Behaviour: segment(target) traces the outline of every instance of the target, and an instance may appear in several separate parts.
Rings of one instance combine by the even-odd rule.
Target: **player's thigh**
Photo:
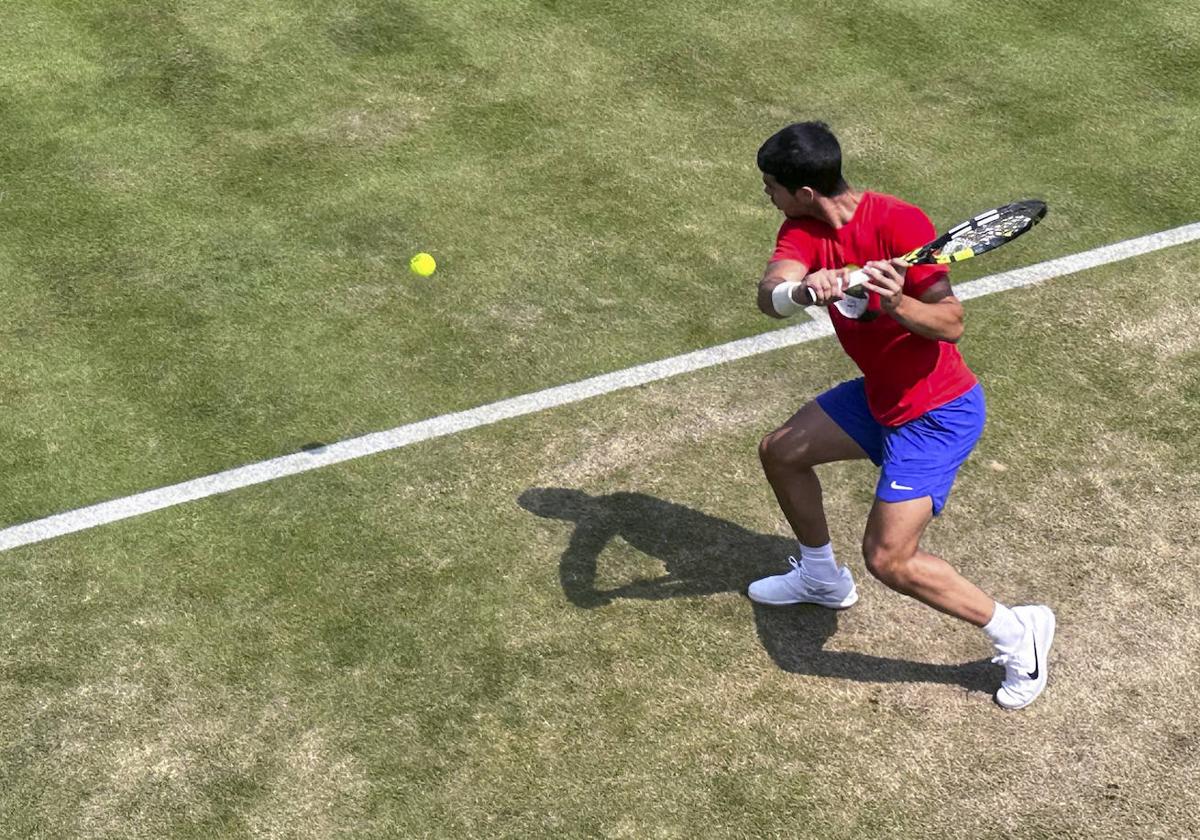
[[[765,465],[789,468],[802,468],[824,463],[869,458],[867,452],[839,425],[826,412],[817,401],[813,400],[806,404],[780,427],[764,437],[760,445],[760,455]]]

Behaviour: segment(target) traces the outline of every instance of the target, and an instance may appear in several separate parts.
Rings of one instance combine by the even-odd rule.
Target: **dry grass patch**
[[[322,729],[312,729],[302,733],[296,740],[286,745],[277,757],[277,773],[269,784],[267,795],[247,813],[246,820],[252,836],[260,838],[318,838],[349,837],[355,834],[348,826],[358,819],[371,787],[366,769],[358,758],[342,749]]]
[[[418,95],[398,92],[385,97],[369,96],[356,107],[339,109],[330,115],[325,125],[314,130],[314,136],[326,139],[336,144],[378,149],[387,147],[413,133],[429,120],[432,114],[432,107],[426,99]]]

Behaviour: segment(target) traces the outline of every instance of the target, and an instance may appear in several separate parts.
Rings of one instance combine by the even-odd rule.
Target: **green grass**
[[[3,450],[11,485],[2,513],[19,520],[211,471],[769,329],[747,301],[774,229],[774,212],[759,195],[752,155],[763,137],[791,119],[823,115],[845,138],[851,179],[919,201],[941,225],[1016,195],[1043,195],[1053,207],[1045,234],[962,275],[995,270],[1191,220],[1189,127],[1194,121],[1195,20],[1161,3],[1126,15],[1110,40],[1097,36],[1093,14],[1062,15],[1057,4],[1029,4],[987,25],[984,7],[956,5],[975,37],[962,41],[918,34],[909,48],[869,49],[929,13],[901,3],[845,11],[830,5],[782,12],[772,5],[510,4],[501,8],[410,4],[17,4],[3,65],[6,134],[0,146],[8,312],[1,328],[16,350],[4,360],[11,445]],[[443,269],[428,283],[406,273],[406,258],[419,249],[435,253]],[[1112,44],[1155,41],[1166,39],[1161,52]]]
[[[847,614],[753,609],[740,590],[787,555],[784,525],[756,466],[756,441],[805,399],[852,369],[828,340],[8,552],[0,589],[8,640],[0,653],[0,835],[15,837],[987,837],[1190,836],[1200,829],[1188,804],[1196,765],[1198,583],[1193,569],[1200,337],[1187,313],[1195,245],[970,303],[965,353],[988,390],[992,420],[929,544],[1002,600],[1045,598],[1063,622],[1048,693],[1024,714],[1001,715],[986,698],[997,680],[980,637],[868,580],[854,556],[873,482],[861,464],[823,473],[839,551],[860,577],[864,603]],[[63,3],[9,3],[0,55],[0,281],[5,294],[0,361],[0,522],[13,523],[775,328],[753,308],[753,289],[779,220],[762,196],[753,154],[766,135],[796,118],[826,118],[844,140],[851,182],[916,200],[940,226],[1012,197],[1043,196],[1052,214],[1022,242],[954,270],[961,280],[1195,220],[1193,138],[1200,99],[1200,15],[1164,1],[1102,9],[1079,3],[1017,2],[999,17],[984,3],[510,3]],[[428,281],[407,273],[408,256],[423,249],[439,259]]]

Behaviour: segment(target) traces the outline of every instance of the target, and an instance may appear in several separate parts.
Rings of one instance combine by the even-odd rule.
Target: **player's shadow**
[[[744,591],[752,580],[786,570],[783,560],[797,549],[793,540],[754,532],[736,524],[680,505],[640,493],[616,493],[600,496],[566,488],[531,488],[520,495],[518,504],[535,515],[574,523],[574,530],[559,563],[560,582],[567,598],[575,605],[589,609],[603,606],[618,598],[659,599]],[[997,687],[997,670],[985,659],[954,665],[942,665],[822,649],[837,628],[838,612],[810,605],[776,608],[753,604],[756,628],[765,650],[779,667],[790,672],[870,682],[931,682],[961,685],[971,690],[992,691]],[[615,536],[663,563],[665,573],[657,578],[634,581],[608,589],[596,588],[597,566],[603,549]]]

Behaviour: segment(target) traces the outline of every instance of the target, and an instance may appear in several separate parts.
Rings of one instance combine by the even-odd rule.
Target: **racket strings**
[[[939,249],[939,255],[948,255],[961,252],[969,249],[977,253],[988,249],[1019,234],[1031,226],[1034,220],[1024,215],[1015,214],[992,219],[982,224],[976,224],[954,232],[952,238]]]

